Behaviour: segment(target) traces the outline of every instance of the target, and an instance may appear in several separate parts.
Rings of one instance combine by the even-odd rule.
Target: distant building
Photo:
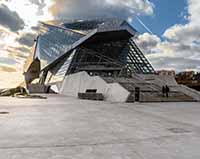
[[[157,75],[166,76],[170,76],[175,77],[176,75],[175,71],[173,70],[160,70],[156,72],[159,74]]]
[[[194,89],[195,89],[199,91],[200,91],[200,73],[196,73],[193,71],[184,71],[186,72],[181,72],[176,75],[176,80],[178,84],[182,84]]]
[[[200,73],[196,73],[193,78],[195,80],[200,82]]]
[[[188,80],[192,80],[195,74],[195,72],[193,71],[186,71],[178,73],[176,77],[178,81],[179,80],[186,81]]]

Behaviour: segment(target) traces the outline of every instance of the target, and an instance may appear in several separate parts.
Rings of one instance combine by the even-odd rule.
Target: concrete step
[[[178,91],[188,95],[189,96],[198,101],[200,101],[200,92],[197,91],[186,86],[182,85],[178,85],[178,86],[171,87],[170,89],[176,91]]]
[[[114,78],[110,77],[108,78],[104,78],[105,81],[109,83],[118,83],[127,90],[131,93],[128,98],[127,101],[128,102],[134,102],[135,100],[135,88],[138,87],[139,87],[141,92],[141,96],[140,101],[143,102],[193,102],[200,100],[200,95],[193,91],[188,88],[189,89],[187,89],[182,86],[177,85],[172,87],[173,86],[169,86],[170,88],[170,94],[169,98],[167,98],[163,97],[162,92],[162,87],[164,82],[165,84],[165,81],[158,78],[154,78],[158,81],[160,80],[163,82],[161,86],[160,85],[156,83],[152,83],[148,81],[143,80],[141,77],[137,76],[137,78],[123,78],[125,77],[119,78]]]
[[[150,92],[152,93],[141,93],[141,102],[196,102],[196,100],[189,96],[179,92],[176,92],[170,93],[168,99],[167,97],[163,97],[162,94],[156,93]]]

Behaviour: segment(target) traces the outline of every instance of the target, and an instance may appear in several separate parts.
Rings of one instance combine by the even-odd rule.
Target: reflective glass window
[[[67,52],[71,47],[71,45],[77,41],[84,36],[84,35],[68,30],[63,29],[55,27],[49,26],[48,26],[45,31],[38,39],[38,43],[36,51],[37,56],[39,56],[41,63],[42,69],[55,60]]]

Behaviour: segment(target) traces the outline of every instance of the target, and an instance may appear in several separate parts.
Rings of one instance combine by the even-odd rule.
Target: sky
[[[34,39],[37,35],[37,26],[39,21],[79,18],[110,17],[117,17],[125,19],[140,33],[136,41],[136,42],[153,65],[155,69],[174,69],[178,72],[180,71],[191,70],[200,71],[200,0],[173,0],[170,4],[169,0],[0,0],[0,88],[13,87],[23,81],[23,65],[27,57],[33,50]]]

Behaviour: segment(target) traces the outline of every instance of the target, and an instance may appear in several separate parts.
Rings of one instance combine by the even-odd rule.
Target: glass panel
[[[48,71],[45,82],[45,84],[48,84],[52,76],[52,73],[49,71]]]
[[[46,30],[45,31],[38,39],[38,43],[36,51],[36,55],[40,58],[41,62],[41,65],[42,69],[55,60],[65,53],[71,46],[74,43],[84,36],[84,35],[67,30],[56,27],[50,26],[46,26]]]
[[[61,63],[58,65],[61,65],[60,69],[57,71],[55,75],[53,75],[49,83],[54,83],[63,81],[65,76],[72,61],[76,51],[75,49],[68,58],[64,63],[65,64]]]

